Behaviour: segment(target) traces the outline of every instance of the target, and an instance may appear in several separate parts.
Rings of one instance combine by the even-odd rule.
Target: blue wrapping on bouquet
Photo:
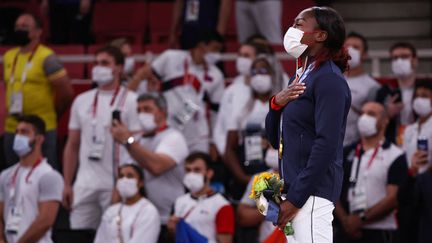
[[[181,219],[177,224],[176,229],[175,242],[178,243],[207,243],[208,239],[202,235],[190,225],[183,220],[185,219]]]
[[[279,212],[280,208],[278,204],[277,204],[272,200],[268,200],[268,206],[267,215],[265,216],[265,220],[268,221],[272,222],[275,225],[277,225],[278,218],[279,216]]]

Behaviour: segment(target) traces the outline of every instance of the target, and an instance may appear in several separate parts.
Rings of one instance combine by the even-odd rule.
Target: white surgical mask
[[[104,85],[110,83],[114,78],[113,73],[111,68],[102,66],[94,66],[92,70],[92,80],[96,82],[99,86],[102,85]]]
[[[253,61],[252,59],[244,57],[238,57],[236,60],[236,64],[237,72],[241,75],[249,75],[250,73]]]
[[[250,83],[253,90],[259,94],[263,94],[267,93],[271,90],[272,86],[272,80],[270,75],[264,74],[259,74],[252,76],[251,81],[251,83]]]
[[[279,166],[278,151],[274,149],[270,148],[268,148],[266,153],[265,160],[266,165],[271,168],[275,170],[278,170]]]
[[[20,157],[22,157],[30,153],[32,149],[30,143],[30,139],[26,136],[18,134],[16,134],[14,140],[13,145],[13,149],[16,154]]]
[[[354,68],[358,67],[361,63],[361,55],[360,51],[352,47],[348,47],[348,52],[351,57],[352,58],[348,61],[350,68]]]
[[[299,58],[304,52],[307,48],[308,47],[307,45],[300,42],[304,34],[304,32],[298,29],[291,27],[290,27],[285,34],[283,43],[285,49],[287,53],[295,58]]]
[[[125,59],[124,68],[124,72],[127,74],[132,74],[133,70],[134,72],[135,61],[134,57],[126,57]]]
[[[401,59],[403,58],[399,58],[397,59],[392,61],[391,65],[392,71],[395,75],[395,76],[399,78],[403,78],[408,76],[412,74],[412,70],[411,61],[409,58]]]
[[[154,115],[152,113],[142,112],[138,114],[138,118],[140,122],[141,126],[145,133],[146,132],[151,132],[155,130],[157,126]]]
[[[374,117],[367,114],[362,114],[364,115],[361,115],[358,121],[358,127],[360,135],[367,138],[377,134],[377,119]]]
[[[189,172],[184,176],[183,183],[188,190],[192,193],[195,193],[200,191],[204,186],[204,177],[202,174],[193,172]]]
[[[138,184],[137,179],[133,178],[128,178],[125,177],[118,179],[116,184],[116,188],[118,191],[122,199],[126,199],[130,198],[134,196],[138,193]]]
[[[205,58],[206,63],[210,65],[214,65],[215,64],[221,60],[221,53],[215,52],[211,52],[206,54],[205,54],[204,58]]]
[[[417,115],[418,115],[421,117],[425,117],[429,115],[432,111],[431,99],[430,98],[426,98],[418,97],[416,99],[415,97],[413,104],[413,108]]]

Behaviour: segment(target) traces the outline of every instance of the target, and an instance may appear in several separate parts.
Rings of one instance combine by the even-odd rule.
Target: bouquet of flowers
[[[271,222],[275,225],[277,224],[279,212],[279,205],[282,201],[281,194],[283,187],[284,182],[280,179],[278,174],[274,173],[267,172],[263,172],[255,176],[253,182],[251,193],[249,197],[255,200],[259,212],[265,216],[266,220]],[[284,227],[284,235],[293,235],[294,231],[290,222]]]

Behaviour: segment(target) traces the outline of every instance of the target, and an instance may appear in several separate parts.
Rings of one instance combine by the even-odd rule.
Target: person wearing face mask
[[[350,68],[345,74],[348,85],[351,91],[352,98],[352,102],[350,110],[348,114],[345,136],[343,144],[346,146],[350,145],[358,140],[360,136],[357,127],[357,122],[361,112],[361,108],[366,102],[375,100],[377,90],[381,87],[365,70],[364,62],[367,57],[368,45],[366,38],[358,33],[352,32],[347,35],[344,46],[346,47],[351,58],[348,62]]]
[[[128,164],[120,167],[115,191],[119,194],[121,201],[110,206],[104,213],[101,223],[98,228],[94,243],[139,243],[143,242],[150,243],[156,243],[159,235],[160,227],[160,219],[159,214],[156,208],[149,200],[145,198],[144,179],[144,175],[140,167],[132,164]]]
[[[345,27],[342,17],[334,10],[328,7],[313,7],[304,10],[298,15],[292,27],[288,29],[284,37],[284,46],[288,54],[297,58],[297,70],[289,85],[273,97],[270,101],[270,109],[267,115],[265,124],[267,136],[272,147],[279,150],[279,156],[281,166],[280,173],[284,181],[283,193],[286,197],[280,205],[278,227],[283,229],[289,221],[293,223],[294,235],[287,237],[288,242],[332,242],[332,226],[334,203],[338,198],[341,189],[343,176],[342,163],[343,141],[346,124],[346,120],[351,104],[351,93],[343,74],[348,68],[349,55],[343,47],[345,40]]]
[[[224,87],[224,77],[220,70],[214,65],[207,63],[206,56],[210,51],[210,43],[218,38],[215,33],[202,32],[195,34],[199,37],[188,51],[180,50],[168,50],[164,52],[159,56],[149,65],[145,65],[137,71],[132,80],[128,85],[129,89],[136,90],[142,80],[154,80],[161,87],[158,91],[162,93],[166,99],[168,104],[168,121],[169,125],[181,131],[186,139],[190,151],[198,151],[209,152],[210,134],[211,129],[208,124],[214,125],[216,119],[216,115]],[[210,123],[206,115],[207,107],[210,107]]]
[[[73,230],[96,230],[102,217],[101,213],[109,206],[118,168],[128,155],[127,150],[113,139],[109,132],[110,127],[119,122],[135,133],[141,129],[138,118],[136,101],[137,97],[135,93],[120,85],[120,79],[124,63],[124,57],[119,49],[107,46],[100,49],[96,52],[94,65],[92,71],[92,80],[98,84],[97,88],[85,92],[76,97],[72,105],[69,123],[68,137],[63,154],[63,170],[65,185],[63,204],[66,209],[70,210],[70,225]],[[75,181],[72,186],[73,178],[76,173]]]
[[[264,161],[264,152],[269,147],[265,137],[264,124],[265,118],[268,111],[268,102],[272,94],[272,85],[274,81],[273,71],[268,60],[264,57],[259,57],[252,63],[250,85],[252,95],[245,105],[235,113],[230,115],[234,117],[227,126],[228,133],[224,158],[224,162],[232,176],[228,186],[230,193],[234,200],[239,200],[243,194],[244,190],[252,175],[268,169]]]
[[[392,71],[398,81],[396,87],[392,86],[391,84],[383,86],[377,93],[376,101],[384,104],[391,119],[386,132],[386,137],[397,144],[402,146],[403,140],[403,133],[406,126],[414,122],[413,103],[414,90],[416,79],[416,75],[415,71],[418,65],[417,52],[416,48],[411,43],[399,42],[401,43],[396,43],[390,48],[391,66]]]
[[[185,168],[186,174],[182,182],[190,192],[176,199],[174,207],[174,212],[170,219],[168,226],[169,231],[175,234],[176,242],[191,242],[186,240],[185,235],[191,235],[191,231],[200,236],[203,241],[196,242],[223,243],[233,243],[234,227],[235,223],[234,218],[234,212],[233,208],[225,198],[221,194],[213,192],[210,186],[210,182],[214,173],[210,166],[212,162],[210,157],[206,153],[197,152],[189,155],[185,161]]]
[[[379,242],[398,242],[398,225],[396,218],[396,212],[398,204],[398,192],[406,181],[408,173],[407,162],[404,151],[385,138],[385,132],[389,119],[384,106],[375,102],[368,102],[362,108],[362,114],[357,122],[361,138],[358,143],[346,148],[344,152],[345,158],[344,164],[345,174],[343,182],[343,192],[336,206],[336,216],[343,228],[335,238],[335,242],[366,242],[370,243]]]
[[[259,227],[258,234],[258,242],[265,242],[268,237],[276,230],[278,230],[271,222],[263,220],[265,218],[257,209],[255,200],[249,198],[253,183],[253,179],[251,179],[248,184],[247,188],[244,193],[237,209],[237,214],[238,224],[243,227]],[[266,151],[265,160],[266,165],[270,168],[269,172],[275,173],[279,174],[279,168],[278,151],[274,149],[270,148]],[[250,240],[256,243],[256,239]]]
[[[17,124],[17,117],[21,115],[35,114],[43,119],[47,127],[47,131],[43,148],[43,154],[47,157],[48,161],[53,167],[58,169],[56,145],[57,137],[56,133],[57,125],[57,121],[66,110],[70,104],[73,98],[73,90],[66,71],[56,55],[51,49],[40,43],[40,39],[42,34],[42,26],[40,21],[33,15],[25,13],[19,16],[15,23],[15,31],[12,37],[13,43],[18,46],[7,51],[3,57],[4,78],[6,86],[6,98],[7,116],[5,122],[4,151],[7,165],[12,165],[18,161],[18,156],[13,152],[12,147],[14,139],[14,134]]]
[[[126,147],[130,156],[134,160],[123,160],[126,161],[135,161],[144,170],[145,178],[145,188],[149,199],[157,208],[161,217],[161,232],[159,242],[166,242],[166,225],[175,199],[184,194],[184,189],[182,185],[182,181],[184,173],[183,166],[183,162],[189,152],[186,141],[183,135],[175,129],[168,126],[167,121],[167,111],[169,108],[163,96],[154,94],[143,94],[138,99],[138,118],[140,122],[142,133],[135,135],[131,132],[122,124],[116,124],[111,130],[114,139]]]
[[[19,163],[10,167],[1,173],[0,178],[0,242],[18,243],[29,242],[52,243],[51,234],[51,229],[54,224],[61,201],[63,188],[63,181],[61,175],[50,166],[42,154],[42,146],[45,136],[45,122],[40,118],[33,115],[23,116],[19,118],[13,145],[13,150],[18,154],[20,159]]]

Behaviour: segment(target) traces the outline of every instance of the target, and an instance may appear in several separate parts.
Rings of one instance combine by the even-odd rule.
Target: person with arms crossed
[[[335,10],[327,7],[313,7],[302,11],[295,20],[293,27],[289,28],[284,37],[284,46],[288,53],[297,58],[297,66],[301,65],[289,86],[280,92],[270,100],[270,110],[266,119],[266,129],[269,140],[273,147],[280,151],[280,170],[281,176],[284,180],[284,189],[285,199],[280,205],[278,225],[282,230],[290,220],[295,234],[288,237],[288,242],[298,242],[302,243],[317,242],[324,243],[333,241],[333,233],[332,226],[334,203],[338,200],[342,185],[343,173],[343,141],[346,123],[346,119],[351,103],[351,94],[343,74],[348,68],[348,54],[343,47],[345,39],[345,28],[343,20]]]
[[[65,147],[63,160],[65,188],[63,202],[65,208],[71,210],[70,217],[71,229],[90,229],[97,230],[103,211],[109,206],[118,168],[127,156],[127,150],[115,142],[109,132],[113,121],[113,117],[129,127],[131,131],[139,131],[140,127],[137,116],[136,101],[137,95],[126,88],[121,86],[120,82],[124,61],[122,53],[116,47],[105,47],[97,50],[95,65],[92,70],[92,79],[97,83],[98,87],[80,94],[73,102],[69,124],[68,140]],[[71,185],[76,172],[75,182]]]
[[[6,82],[6,102],[8,114],[5,123],[4,151],[8,165],[11,165],[18,161],[18,157],[13,152],[12,148],[17,121],[17,116],[32,114],[39,116],[45,122],[47,131],[44,144],[42,150],[48,161],[57,170],[60,166],[53,163],[57,162],[56,139],[57,119],[65,112],[73,98],[73,90],[65,69],[53,51],[39,42],[42,34],[42,26],[40,21],[33,14],[20,14],[15,23],[14,42],[19,46],[8,50],[3,57],[4,63],[4,79]]]
[[[116,183],[116,191],[121,198],[121,202],[113,204],[105,211],[100,225],[98,229],[94,243],[156,243],[159,235],[160,227],[160,220],[158,212],[156,208],[150,201],[145,198],[144,179],[144,175],[140,167],[132,164],[127,164],[120,167],[119,172],[119,176]]]
[[[132,158],[124,162],[135,162],[144,170],[145,180],[144,185],[149,199],[157,208],[161,217],[161,232],[159,242],[165,242],[167,221],[176,198],[184,194],[184,188],[182,184],[184,174],[183,161],[189,153],[185,139],[179,131],[167,126],[167,104],[163,96],[156,94],[143,94],[138,99],[138,118],[141,125],[142,133],[135,135],[124,125],[116,122],[111,129],[112,134],[115,140],[124,145]]]
[[[42,154],[42,146],[45,136],[45,122],[40,118],[33,115],[19,117],[13,148],[14,152],[18,154],[20,158],[19,163],[2,172],[0,176],[0,242],[17,243],[28,243],[32,242],[47,243],[52,243],[51,234],[51,228],[54,224],[62,197],[63,185],[63,181],[60,174],[52,168]]]

